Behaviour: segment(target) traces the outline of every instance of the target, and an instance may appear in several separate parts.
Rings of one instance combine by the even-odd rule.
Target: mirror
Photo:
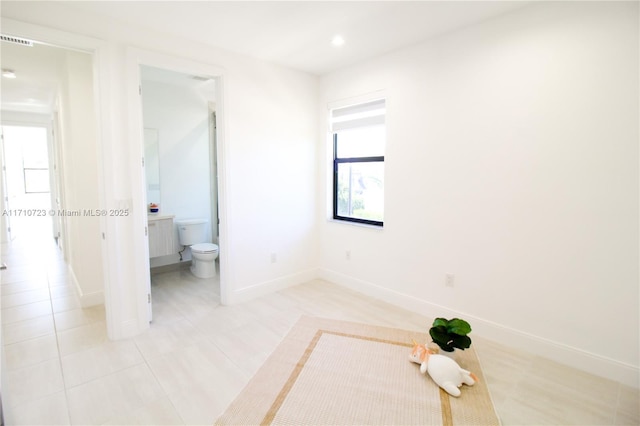
[[[160,204],[160,175],[158,133],[158,129],[144,128],[144,135],[145,157],[145,166],[147,193],[147,206],[151,203]]]

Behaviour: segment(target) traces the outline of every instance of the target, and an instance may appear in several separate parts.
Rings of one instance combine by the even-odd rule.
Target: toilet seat
[[[195,244],[191,246],[191,252],[194,253],[209,254],[218,252],[219,248],[216,244],[208,243],[198,243],[200,244]]]

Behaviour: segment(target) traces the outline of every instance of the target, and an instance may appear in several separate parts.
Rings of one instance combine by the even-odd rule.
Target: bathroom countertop
[[[166,219],[171,219],[175,218],[175,215],[157,214],[148,214],[148,221],[154,221]]]

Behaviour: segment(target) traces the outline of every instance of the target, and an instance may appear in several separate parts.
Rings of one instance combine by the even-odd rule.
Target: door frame
[[[2,129],[0,129],[0,168],[1,166],[0,175],[0,208],[2,211],[2,219],[0,222],[0,230],[1,234],[0,239],[0,243],[10,243],[14,238],[11,229],[11,216],[8,214],[4,214],[4,212],[10,209],[9,197],[8,193],[5,153],[5,147],[4,134]]]
[[[215,105],[209,103],[208,108],[208,115],[209,121],[208,125],[209,129],[210,164],[211,169],[210,180],[210,191],[212,203],[215,203],[215,208],[212,208],[211,213],[211,227],[212,243],[219,244],[220,233],[219,226],[219,218],[218,205],[219,201],[218,186],[218,178],[217,138],[217,113]]]
[[[229,237],[229,222],[227,213],[228,203],[227,154],[225,133],[224,90],[225,72],[223,68],[212,64],[199,62],[132,47],[127,48],[127,75],[130,86],[127,91],[129,95],[128,104],[132,107],[129,115],[131,122],[131,140],[139,141],[130,145],[131,157],[135,163],[133,166],[136,171],[132,176],[133,206],[146,206],[145,170],[143,166],[144,150],[144,128],[141,90],[141,66],[148,66],[191,75],[206,76],[214,79],[216,84],[217,146],[216,152],[218,175],[218,207],[220,222],[220,232],[218,244],[220,248],[220,282],[221,304],[227,304],[229,299],[228,285],[230,268]],[[148,240],[145,232],[148,228],[148,217],[146,209],[137,209],[133,208],[136,231],[137,252],[145,254],[145,260],[136,262],[136,278],[141,284],[138,290],[139,320],[142,321],[148,318],[150,309],[149,303],[150,297],[149,251]]]
[[[113,108],[108,89],[112,86],[109,58],[114,56],[113,50],[106,41],[94,38],[6,18],[1,18],[2,32],[4,34],[36,41],[45,44],[66,49],[79,51],[91,55],[93,64],[94,102],[96,118],[96,128],[97,154],[100,158],[97,171],[99,186],[98,190],[100,209],[106,209],[111,204],[110,200],[115,199],[114,188],[105,183],[115,180],[114,165],[116,161],[111,154],[110,148],[106,142],[113,138],[112,131],[108,124]],[[108,337],[113,340],[129,337],[143,330],[138,324],[133,324],[124,317],[119,307],[126,291],[123,287],[119,265],[119,248],[115,238],[120,231],[116,223],[106,216],[100,216],[100,226],[102,235],[101,244],[106,325]],[[113,235],[114,238],[107,239],[106,235]]]
[[[49,115],[40,113],[18,112],[8,111],[3,114],[0,126],[5,127],[27,127],[44,128],[46,133],[49,174],[50,194],[51,209],[57,209],[54,198],[60,197],[59,184],[58,178],[54,174],[55,167],[57,167],[56,155],[58,147],[56,146],[55,139],[53,134],[55,113]],[[2,160],[4,193],[7,198],[6,187],[7,182],[6,175],[5,137],[3,130],[2,135]],[[52,222],[51,236],[56,237],[59,230],[56,222],[57,214],[51,218]],[[11,241],[16,237],[7,230]],[[11,207],[7,200],[5,200],[6,208]],[[8,221],[7,227],[10,225]]]

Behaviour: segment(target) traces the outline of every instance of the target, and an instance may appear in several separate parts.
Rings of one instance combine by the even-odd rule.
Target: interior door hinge
[[[148,229],[145,225],[145,236],[148,236]]]
[[[152,294],[148,293],[148,302],[150,305],[151,301],[151,295]]]
[[[142,159],[142,167],[145,167],[145,160],[143,156]]]
[[[141,85],[139,85],[139,95],[143,94],[142,93]]]

